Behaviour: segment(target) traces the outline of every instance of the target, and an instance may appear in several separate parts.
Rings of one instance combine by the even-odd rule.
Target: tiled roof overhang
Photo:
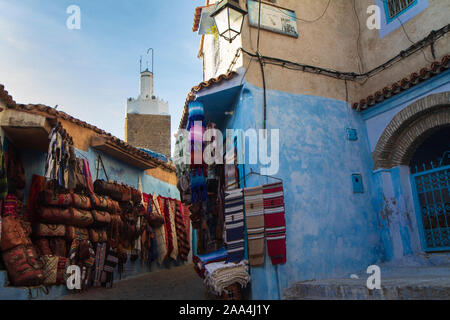
[[[378,91],[364,99],[359,102],[353,104],[352,108],[359,111],[362,111],[374,106],[379,103],[410,88],[439,74],[449,69],[450,59],[450,55],[446,55],[439,61],[434,62],[427,68],[422,68],[420,71],[412,73],[409,77],[406,77],[399,81]]]
[[[197,32],[199,29],[201,17],[202,11],[203,9],[213,5],[215,4],[209,5],[208,3],[206,6],[202,6],[198,7],[195,9],[193,26],[192,29],[193,32]]]
[[[95,126],[73,117],[62,111],[59,111],[54,108],[40,104],[36,105],[31,104],[27,105],[22,104],[10,105],[9,108],[31,113],[44,115],[51,118],[65,120],[73,123],[81,127],[89,129],[103,137],[108,143],[112,144],[123,151],[131,154],[141,159],[150,163],[155,167],[160,167],[171,171],[175,171],[175,166],[167,163],[156,158],[152,157],[145,152],[128,144],[124,141],[101,129]]]
[[[4,86],[0,84],[0,100],[4,102],[4,103],[7,107],[10,106],[15,106],[16,104],[16,103],[13,99],[11,95],[8,94],[8,91],[5,90]]]
[[[186,100],[185,104],[179,127],[179,129],[182,129],[186,127],[188,118],[188,106],[189,102],[194,100],[195,98],[196,93],[200,92],[203,89],[208,88],[215,85],[232,78],[238,74],[238,73],[234,71],[233,71],[228,72],[228,73],[220,75],[205,82],[202,82],[198,85],[193,87],[189,93]]]

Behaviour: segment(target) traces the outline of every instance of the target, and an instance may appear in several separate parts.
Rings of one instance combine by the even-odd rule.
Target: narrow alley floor
[[[205,292],[202,279],[195,272],[192,263],[178,267],[174,267],[170,269],[156,271],[143,275],[120,281],[116,281],[111,289],[99,288],[90,288],[87,292],[70,294],[62,299],[65,300],[205,300]]]

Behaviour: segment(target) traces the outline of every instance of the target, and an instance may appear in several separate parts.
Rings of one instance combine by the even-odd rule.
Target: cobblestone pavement
[[[101,288],[91,288],[86,292],[78,294],[70,294],[63,299],[66,300],[205,300],[205,292],[202,280],[195,272],[192,264],[188,264],[180,267],[173,267],[170,269],[157,271],[133,278],[115,282],[113,288],[109,289]]]

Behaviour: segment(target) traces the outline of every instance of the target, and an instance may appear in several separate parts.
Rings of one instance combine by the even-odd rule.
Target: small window
[[[384,0],[385,7],[387,20],[390,22],[396,18],[401,14],[413,6],[417,3],[417,0]]]

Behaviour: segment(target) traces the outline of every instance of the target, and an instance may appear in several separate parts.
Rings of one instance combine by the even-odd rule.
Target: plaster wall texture
[[[139,148],[145,148],[163,154],[169,158],[171,154],[171,145],[170,141],[171,131],[171,115],[135,114],[127,114],[125,121],[126,139],[127,143]]]
[[[169,114],[169,107],[167,102],[155,97],[154,100],[151,96],[148,98],[143,98],[139,97],[138,99],[132,99],[127,101],[127,113],[130,114],[156,115],[165,114]]]
[[[368,15],[365,10],[369,5],[374,4],[373,0],[364,0],[355,2],[360,21],[362,22],[360,44],[359,46],[363,63],[363,70],[367,71],[383,63],[396,55],[402,50],[406,49],[412,45],[411,41],[415,42],[424,38],[433,30],[437,30],[450,23],[448,12],[450,12],[450,2],[437,0],[428,0],[428,7],[423,11],[406,22],[401,14],[399,18],[404,24],[405,32],[401,26],[396,29],[383,38],[381,38],[378,30],[369,30],[365,25]],[[398,81],[414,72],[418,71],[424,67],[428,67],[434,60],[439,60],[450,51],[450,38],[448,34],[436,42],[434,46],[436,58],[433,58],[429,47],[407,58],[401,62],[371,78],[362,86],[358,88],[356,92],[352,93],[353,101],[358,101],[394,82]],[[422,0],[418,2],[426,2]]]
[[[365,72],[387,61],[412,44],[408,39],[401,27],[396,29],[382,39],[378,30],[369,30],[366,25],[369,15],[367,11],[368,6],[375,4],[374,0],[355,1],[355,6],[359,20],[359,24],[353,6],[353,0],[332,1],[325,15],[318,21],[311,23],[298,20],[299,39],[275,33],[262,29],[260,35],[260,53],[265,56],[274,57],[296,62],[340,71],[360,73]],[[326,97],[345,101],[346,93],[344,81],[318,75],[265,64],[267,87],[273,90]],[[350,102],[355,102],[429,65],[432,61],[439,60],[450,51],[450,36],[446,35],[435,43],[436,60],[431,56],[429,48],[418,52],[364,82],[348,81],[348,94]],[[404,23],[408,36],[414,41],[421,40],[434,29],[438,29],[449,23],[448,14],[450,7],[449,1],[428,0],[428,8]],[[320,16],[325,10],[328,0],[307,0],[303,1],[289,0],[279,0],[276,5],[296,11],[298,19],[312,20]],[[221,54],[227,52],[225,60],[230,63],[235,42],[248,51],[257,52],[257,28],[250,27],[247,15],[244,22],[241,39],[230,44],[224,42],[220,48]],[[248,69],[245,80],[259,87],[263,86],[260,66],[257,60],[244,54],[241,65]],[[206,62],[205,58],[204,72],[206,78],[220,74],[211,71],[212,62]],[[207,61],[213,60],[212,46],[205,45],[204,56],[209,57]],[[246,8],[246,0],[240,0],[241,7]]]
[[[375,195],[371,177],[371,162],[363,122],[359,114],[350,110],[346,102],[326,98],[292,94],[270,90],[268,94],[268,129],[280,129],[280,170],[274,176],[283,179],[285,198],[287,234],[287,264],[273,267],[267,257],[264,267],[251,268],[253,299],[280,299],[283,290],[297,281],[328,278],[361,270],[383,258],[384,254],[379,234],[377,212],[372,201]],[[247,83],[244,87],[233,116],[228,123],[228,128],[241,129],[246,130],[252,128],[258,129],[262,127],[262,89]],[[360,173],[363,178],[365,192],[361,194],[353,194],[351,178],[352,173]],[[250,176],[246,181],[246,186],[250,187],[274,181],[268,178]],[[346,129],[349,126],[358,129],[359,141],[351,142],[346,139]],[[258,171],[261,165],[244,165],[245,173],[251,170]]]

